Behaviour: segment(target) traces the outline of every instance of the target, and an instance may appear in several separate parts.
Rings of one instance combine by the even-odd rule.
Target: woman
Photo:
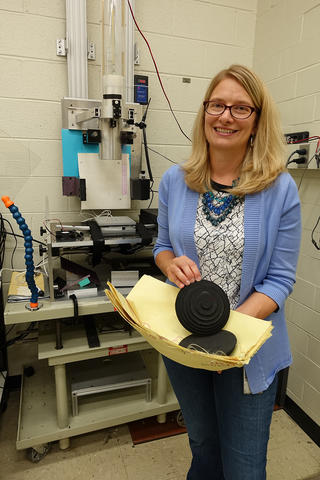
[[[266,455],[269,432],[277,385],[277,373],[290,365],[292,360],[284,317],[284,303],[293,287],[300,240],[300,208],[296,184],[285,170],[283,137],[275,107],[264,85],[254,73],[244,66],[233,65],[215,76],[209,86],[195,122],[191,158],[182,166],[174,166],[165,172],[159,187],[159,235],[154,250],[155,262],[171,283],[181,288],[202,278],[217,283],[228,295],[231,308],[254,317],[271,320],[274,327],[272,336],[253,357],[245,369],[233,368],[220,373],[190,368],[164,358],[168,373],[181,407],[186,424],[193,457],[187,480],[262,480],[266,478]]]

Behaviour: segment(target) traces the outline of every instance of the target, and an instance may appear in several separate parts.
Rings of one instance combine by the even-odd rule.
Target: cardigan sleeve
[[[271,255],[266,276],[261,283],[253,286],[255,290],[268,296],[274,300],[281,309],[286,299],[292,291],[295,280],[295,276],[299,252],[301,233],[301,224],[300,203],[296,185],[292,178],[288,175],[289,180],[287,183],[287,188],[282,191],[284,199],[282,203],[282,209],[279,224],[272,247]]]
[[[169,183],[170,185],[169,171],[166,171],[161,180],[159,185],[158,196],[159,199],[158,204],[158,235],[156,243],[153,249],[154,259],[162,251],[174,251],[170,241],[169,232],[168,206],[169,200]]]

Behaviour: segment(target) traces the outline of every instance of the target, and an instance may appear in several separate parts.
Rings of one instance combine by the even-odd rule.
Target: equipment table
[[[43,447],[50,442],[59,440],[60,448],[68,448],[70,444],[70,437],[156,415],[159,422],[165,422],[165,413],[180,408],[170,385],[161,356],[151,347],[139,333],[134,330],[130,335],[127,331],[99,333],[100,347],[89,348],[85,328],[81,325],[60,328],[63,348],[57,349],[57,329],[46,322],[39,326],[38,355],[39,361],[32,376],[23,375],[21,389],[18,431],[16,445],[17,449],[30,448],[36,452],[44,452]],[[68,364],[96,358],[136,351],[140,351],[152,380],[152,394],[151,401],[146,401],[144,390],[140,387],[128,389],[124,395],[116,391],[104,395],[90,396],[90,400],[81,402],[78,416],[72,416],[70,391],[68,383]],[[42,299],[43,307],[36,311],[30,311],[25,308],[25,303],[6,303],[4,317],[6,325],[35,321],[40,322],[47,320],[59,321],[63,319],[73,317],[73,302],[69,300],[50,301]],[[113,312],[113,306],[105,296],[92,298],[78,299],[79,316]]]

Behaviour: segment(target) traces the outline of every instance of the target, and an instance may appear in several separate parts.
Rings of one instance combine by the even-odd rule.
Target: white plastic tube
[[[105,11],[104,18],[106,23],[105,48],[105,70],[102,74],[108,74],[123,75],[123,43],[122,0],[107,0],[105,3]]]
[[[130,10],[127,2],[125,2],[126,7],[125,24],[126,22],[125,36],[126,52],[125,59],[125,68],[126,90],[126,103],[134,103],[134,24]],[[131,6],[134,13],[134,0],[131,0]]]

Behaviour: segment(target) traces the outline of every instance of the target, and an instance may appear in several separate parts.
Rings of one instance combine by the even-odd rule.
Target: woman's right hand
[[[174,257],[168,260],[165,270],[166,270],[166,275],[169,280],[174,283],[180,288],[189,285],[194,282],[201,280],[201,275],[199,270],[195,262],[186,256],[182,256],[178,257]]]

